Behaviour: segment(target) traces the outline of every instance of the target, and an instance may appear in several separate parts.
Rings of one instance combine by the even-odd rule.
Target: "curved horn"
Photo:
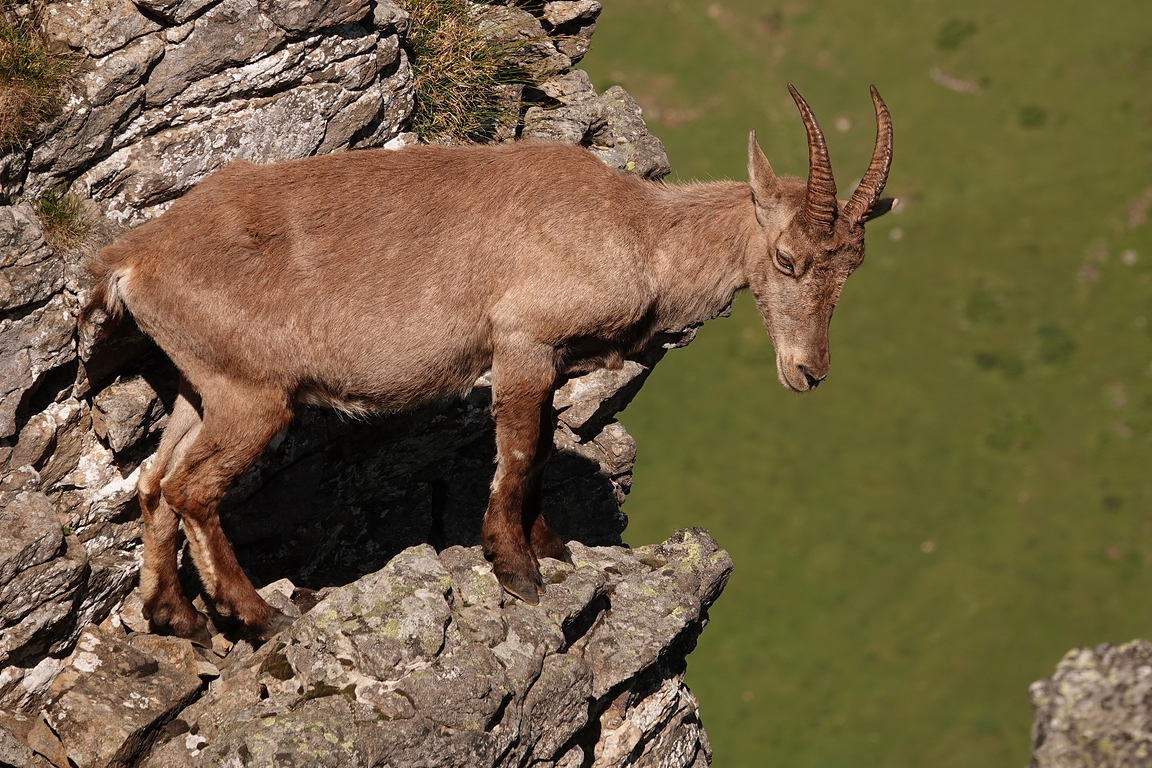
[[[846,206],[843,213],[846,220],[853,224],[862,223],[867,215],[879,199],[887,180],[892,159],[892,126],[890,114],[876,87],[873,84],[870,88],[875,109],[877,122],[877,136],[873,155],[868,169]]]
[[[812,224],[818,228],[831,229],[838,213],[837,191],[824,136],[809,106],[793,85],[789,84],[788,89],[799,109],[806,129],[809,148],[809,170],[805,205],[802,215]]]

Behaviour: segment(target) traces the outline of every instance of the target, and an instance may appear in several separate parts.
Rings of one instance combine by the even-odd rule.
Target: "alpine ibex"
[[[256,594],[221,530],[216,510],[226,490],[292,419],[294,402],[322,404],[353,413],[402,409],[469,390],[479,375],[491,369],[498,462],[482,527],[482,544],[503,587],[532,604],[543,588],[538,558],[567,558],[566,546],[540,515],[541,473],[553,440],[552,394],[559,377],[619,363],[643,348],[659,331],[683,328],[718,314],[742,288],[750,287],[774,345],[779,382],[797,393],[815,388],[829,372],[828,326],[843,283],[864,258],[864,223],[890,210],[894,201],[881,198],[893,151],[890,114],[874,86],[871,90],[878,124],[875,149],[867,172],[848,202],[839,202],[824,137],[806,101],[789,85],[808,132],[809,179],[777,177],[751,133],[749,143],[749,183],[724,182],[671,186],[617,173],[580,147],[538,142],[452,148],[433,146],[350,152],[269,165],[234,162],[194,188],[158,218],[124,235],[92,259],[93,295],[84,313],[100,308],[115,317],[126,307],[141,328],[168,354],[183,375],[180,392],[156,455],[140,474],[138,489],[145,525],[142,585],[145,613],[155,627],[186,637],[202,635],[206,621],[182,592],[177,577],[178,522],[182,525],[205,588],[222,614],[235,616],[257,637],[268,637],[287,621]]]

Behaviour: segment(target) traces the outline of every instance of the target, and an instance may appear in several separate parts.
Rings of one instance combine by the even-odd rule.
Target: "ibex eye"
[[[793,259],[780,251],[776,251],[776,260],[778,265],[781,270],[788,274],[793,274],[795,267]]]

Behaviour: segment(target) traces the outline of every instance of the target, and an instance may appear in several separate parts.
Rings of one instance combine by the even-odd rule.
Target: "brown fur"
[[[491,369],[498,463],[481,540],[502,585],[532,603],[539,598],[538,557],[566,557],[565,547],[540,515],[540,474],[552,444],[551,394],[560,376],[612,364],[644,348],[658,331],[681,328],[714,316],[743,288],[750,286],[776,347],[780,381],[797,392],[814,387],[828,372],[827,326],[844,280],[863,258],[863,221],[841,221],[832,232],[814,232],[803,213],[807,191],[803,180],[776,177],[753,138],[750,143],[751,184],[727,182],[671,187],[612,171],[582,148],[544,143],[360,151],[263,166],[237,161],[194,188],[160,217],[121,237],[90,262],[95,288],[91,305],[117,315],[123,305],[180,369],[184,384],[158,453],[140,475],[140,496],[146,525],[143,588],[146,610],[153,624],[187,637],[203,633],[203,619],[180,590],[175,573],[177,520],[181,521],[207,590],[218,608],[265,637],[284,622],[255,592],[221,532],[215,511],[229,484],[255,461],[276,432],[290,423],[294,402],[323,403],[355,413],[399,409],[466,391],[484,371]],[[778,250],[795,260],[791,275],[777,261]]]

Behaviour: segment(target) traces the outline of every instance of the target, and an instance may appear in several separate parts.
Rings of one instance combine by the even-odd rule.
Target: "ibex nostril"
[[[803,375],[807,383],[809,389],[814,389],[823,381],[824,377],[817,377],[811,374],[807,368],[802,365],[798,365],[797,367]]]

